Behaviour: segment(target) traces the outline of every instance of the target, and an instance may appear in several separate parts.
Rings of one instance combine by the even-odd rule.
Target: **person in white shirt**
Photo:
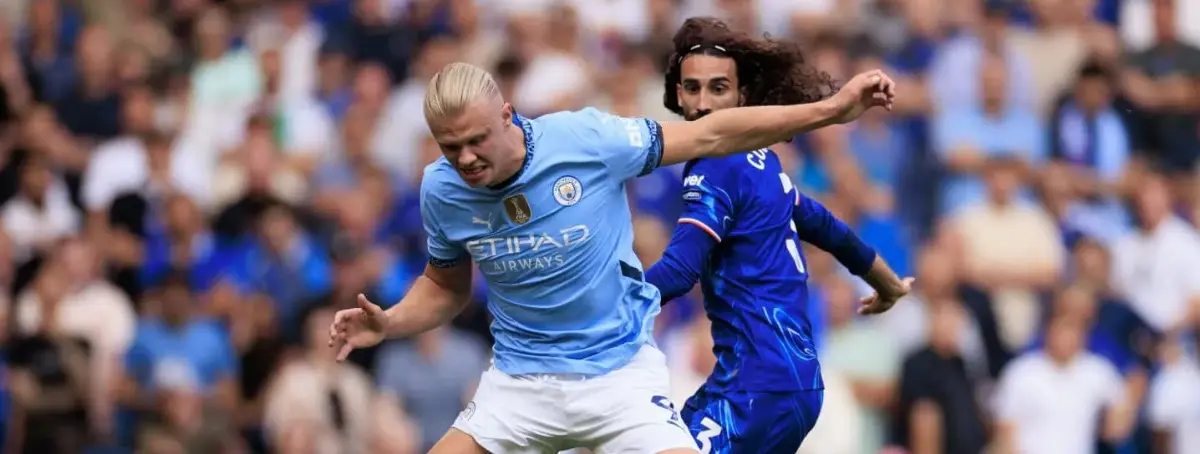
[[[1152,382],[1147,407],[1148,418],[1151,426],[1158,436],[1155,441],[1162,441],[1156,448],[1156,452],[1179,454],[1200,454],[1200,364],[1194,354],[1200,349],[1200,345],[1196,345],[1192,355],[1188,354],[1179,340],[1173,339],[1163,343],[1162,354],[1165,366]]]
[[[1074,318],[1058,316],[1051,320],[1047,329],[1045,349],[1019,356],[1002,372],[994,402],[994,412],[997,420],[999,452],[1027,454],[1085,454],[1094,453],[1097,437],[1112,442],[1124,440],[1131,430],[1137,414],[1130,404],[1118,371],[1102,358],[1084,351],[1085,325]],[[1103,427],[1096,427],[1102,419]]]
[[[19,192],[0,208],[0,225],[14,245],[14,260],[23,264],[61,239],[75,234],[81,226],[80,215],[72,204],[65,182],[52,172],[52,164],[45,155],[30,152],[20,165]]]
[[[1148,176],[1139,186],[1135,195],[1136,211],[1140,229],[1117,240],[1112,249],[1111,283],[1114,291],[1129,303],[1132,309],[1152,327],[1161,332],[1169,332],[1178,329],[1188,313],[1190,305],[1200,301],[1200,235],[1187,223],[1173,214],[1168,184],[1163,176]]]

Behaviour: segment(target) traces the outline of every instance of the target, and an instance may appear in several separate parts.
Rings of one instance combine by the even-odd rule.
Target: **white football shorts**
[[[687,448],[697,450],[697,445],[669,398],[669,383],[665,355],[655,347],[646,344],[625,367],[604,375],[589,377],[552,374],[524,376],[509,376],[493,368],[484,371],[473,399],[454,422],[453,427],[473,437],[477,444],[493,454],[551,454],[574,448],[586,448],[597,454],[652,454],[670,449]]]

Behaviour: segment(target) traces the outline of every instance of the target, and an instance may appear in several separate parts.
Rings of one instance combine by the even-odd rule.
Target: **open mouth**
[[[486,168],[484,167],[477,167],[473,168],[466,169],[461,167],[460,170],[464,176],[468,177],[472,177],[472,178],[480,176]]]

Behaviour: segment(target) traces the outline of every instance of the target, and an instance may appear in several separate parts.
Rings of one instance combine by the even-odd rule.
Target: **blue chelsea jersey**
[[[717,365],[709,379],[710,386],[733,391],[787,391],[824,389],[807,311],[808,296],[806,264],[792,215],[799,193],[783,170],[776,155],[769,149],[722,157],[690,161],[684,173],[684,210],[678,222],[695,225],[719,242],[707,260],[701,278],[706,311],[711,321]]]
[[[590,108],[579,111],[555,113],[532,119],[516,116],[513,122],[524,129],[527,153],[523,169],[501,187],[473,188],[463,182],[452,164],[443,157],[426,168],[421,186],[421,209],[432,266],[453,266],[460,260],[474,260],[487,284],[496,367],[509,375],[545,373],[599,375],[625,365],[643,345],[651,341],[652,321],[659,311],[660,294],[655,287],[644,282],[642,268],[632,248],[633,232],[625,180],[652,172],[661,161],[663,147],[660,126],[651,120],[616,117]]]

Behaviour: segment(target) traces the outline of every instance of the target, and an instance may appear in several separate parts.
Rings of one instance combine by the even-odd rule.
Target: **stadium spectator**
[[[69,238],[48,252],[49,259],[41,266],[34,285],[23,292],[14,301],[10,314],[12,331],[20,337],[36,337],[40,334],[51,333],[55,336],[82,341],[86,347],[86,362],[80,365],[83,369],[77,385],[86,391],[91,426],[99,434],[109,434],[114,407],[113,391],[117,388],[121,369],[121,358],[133,339],[136,321],[132,303],[122,291],[103,279],[100,273],[100,258],[90,243]]]
[[[1160,350],[1165,367],[1153,381],[1147,409],[1149,421],[1157,435],[1154,453],[1190,453],[1200,445],[1200,401],[1200,390],[1195,384],[1200,382],[1200,367],[1194,357],[1189,357],[1187,351],[1195,352],[1199,346],[1194,343],[1189,350],[1182,339],[1172,338],[1164,342]]]
[[[335,353],[327,348],[327,329],[334,312],[328,308],[318,308],[303,316],[305,342],[302,354],[282,367],[264,395],[264,417],[266,434],[271,445],[282,452],[311,452],[315,454],[390,452],[401,454],[416,452],[410,444],[413,440],[409,421],[400,419],[387,400],[381,400],[367,375],[357,367],[335,362]],[[402,443],[390,440],[398,436]],[[303,441],[296,441],[293,437],[300,437]]]
[[[894,421],[892,439],[898,445],[918,454],[941,452],[949,454],[980,453],[989,443],[987,431],[976,396],[975,376],[969,374],[959,346],[965,315],[963,309],[951,301],[938,301],[931,306],[928,344],[906,358],[901,369],[897,410],[898,414]]]
[[[336,134],[334,125],[325,110],[309,93],[298,94],[285,92],[284,69],[280,50],[276,48],[260,49],[258,56],[258,67],[261,71],[262,91],[246,111],[246,118],[265,118],[275,144],[283,154],[279,164],[285,170],[306,178],[310,175],[328,152],[332,149]],[[239,131],[247,131],[245,125],[237,127]]]
[[[942,110],[932,124],[934,147],[948,173],[942,194],[942,211],[950,215],[986,199],[982,171],[988,158],[1005,156],[1030,166],[1040,164],[1044,159],[1044,130],[1032,110],[1011,103],[1007,96],[1013,89],[1006,68],[1012,61],[986,53],[979,64],[980,70],[976,77],[980,81],[979,86],[981,103]],[[1028,198],[1028,194],[1021,193],[1021,198]]]
[[[374,124],[374,129],[370,136],[370,156],[373,162],[399,178],[410,179],[419,177],[424,165],[419,151],[421,139],[429,134],[429,130],[423,119],[422,106],[427,82],[441,68],[454,61],[455,56],[462,52],[459,42],[451,38],[439,38],[426,43],[418,53],[410,76],[403,79],[399,87],[389,96],[385,96],[383,108]]]
[[[133,414],[125,421],[129,426],[119,428],[122,446],[167,444],[183,446],[188,449],[219,450],[238,443],[231,418],[236,410],[239,398],[237,387],[238,358],[227,332],[216,320],[200,315],[186,275],[175,271],[164,280],[153,296],[153,307],[147,307],[143,318],[138,322],[135,335],[124,358],[124,376],[120,386],[119,403]]]
[[[1041,313],[1038,294],[1051,288],[1059,278],[1065,262],[1065,252],[1054,224],[1047,214],[1035,205],[1024,204],[1018,197],[1021,186],[1023,162],[1008,156],[988,158],[981,169],[987,188],[987,201],[966,208],[948,221],[952,232],[962,243],[960,263],[963,267],[965,282],[984,291],[991,300],[1002,338],[1010,349],[1026,345],[1035,332]]]
[[[827,306],[826,340],[822,344],[820,355],[823,370],[830,368],[837,371],[848,386],[857,404],[855,413],[859,415],[860,445],[862,454],[873,454],[883,447],[887,433],[886,414],[894,403],[896,392],[895,385],[903,357],[894,344],[878,344],[877,338],[886,333],[875,320],[856,319],[854,290],[850,283],[841,278],[826,283],[824,301]]]
[[[346,21],[331,25],[328,30],[325,46],[347,53],[355,63],[364,63],[368,62],[380,65],[387,70],[389,80],[399,80],[409,72],[409,63],[417,45],[416,31],[409,27],[403,27],[386,14],[384,1],[379,0],[351,0],[342,3],[352,3],[353,14]]]
[[[1183,326],[1188,307],[1200,297],[1200,280],[1197,276],[1200,265],[1195,263],[1200,257],[1200,239],[1194,229],[1172,213],[1168,183],[1160,176],[1151,176],[1140,183],[1135,198],[1136,216],[1140,228],[1122,237],[1113,245],[1111,283],[1118,296],[1127,301],[1139,316],[1161,333],[1170,333]]]
[[[283,337],[291,342],[300,341],[302,332],[300,320],[306,303],[325,294],[333,282],[331,264],[324,249],[311,234],[305,231],[289,208],[281,203],[266,207],[257,223],[255,237],[247,246],[242,256],[236,259],[229,276],[243,294],[264,294],[271,299]]]
[[[77,83],[77,62],[72,57],[73,37],[66,33],[64,23],[69,15],[62,8],[59,0],[53,0],[42,2],[29,2],[31,7],[27,9],[26,27],[23,41],[20,46],[22,64],[36,99],[42,102],[53,103],[65,98],[74,90]]]
[[[421,335],[410,341],[393,341],[379,348],[376,370],[378,385],[382,392],[398,399],[406,414],[410,415],[420,434],[420,452],[428,452],[471,399],[480,375],[488,366],[489,356],[480,340],[467,333],[447,326]]]
[[[20,331],[6,345],[9,374],[9,388],[18,414],[11,420],[14,437],[8,441],[20,452],[77,452],[96,440],[101,428],[93,424],[107,420],[97,417],[93,397],[108,390],[94,386],[96,382],[89,379],[91,373],[101,371],[89,370],[92,363],[93,345],[79,335],[100,330],[111,330],[109,336],[120,336],[120,321],[103,315],[113,306],[105,307],[105,303],[112,303],[118,308],[128,303],[120,300],[120,296],[96,290],[89,296],[71,285],[80,267],[71,263],[72,259],[88,259],[79,255],[86,246],[77,244],[64,246],[55,251],[53,259],[44,264],[31,286],[18,299],[8,321],[15,322]],[[113,327],[105,327],[104,321],[114,321]],[[107,360],[114,353],[109,349]]]
[[[1001,377],[994,402],[998,428],[997,443],[1004,452],[1038,453],[1089,452],[1093,450],[1095,435],[1099,433],[1106,442],[1117,443],[1125,439],[1136,418],[1135,407],[1122,387],[1117,369],[1103,359],[1083,350],[1086,332],[1082,323],[1068,316],[1059,316],[1052,319],[1047,329],[1046,352],[1031,352],[1015,359]]]
[[[260,95],[263,85],[261,73],[254,55],[250,50],[233,46],[234,30],[227,10],[215,6],[202,11],[195,20],[194,33],[195,65],[190,76],[191,88],[192,115],[214,120],[214,124],[220,125],[222,131],[228,131],[233,125],[222,124],[222,116],[227,123],[229,114],[240,112],[248,106]]]
[[[1007,4],[1000,2],[966,1],[958,3],[967,31],[943,44],[929,68],[929,79],[931,86],[936,87],[931,93],[937,110],[955,112],[961,109],[972,110],[997,102],[1017,111],[1035,111],[1036,107],[1032,64],[1012,42],[1010,15]],[[995,100],[989,99],[987,81],[973,75],[995,71],[993,78],[1003,80],[1008,87],[1001,93],[994,93]],[[985,3],[985,13],[979,18],[972,10]],[[992,66],[988,59],[998,59],[1006,63],[1002,66]]]
[[[903,358],[916,352],[926,346],[929,340],[931,315],[938,304],[963,304],[959,299],[958,291],[960,270],[956,270],[953,256],[944,247],[928,246],[918,255],[915,275],[922,278],[904,303],[878,318],[878,322],[895,347],[898,354]],[[980,375],[986,375],[989,362],[977,322],[972,318],[966,317],[961,322],[957,336],[958,349],[967,368]]]
[[[1149,0],[1152,10],[1154,37],[1152,45],[1132,55],[1123,76],[1124,90],[1140,114],[1142,131],[1136,147],[1155,153],[1171,170],[1186,171],[1192,168],[1200,155],[1200,137],[1194,134],[1200,113],[1200,103],[1196,94],[1195,84],[1200,75],[1200,51],[1195,43],[1181,41],[1178,31],[1177,3],[1191,4],[1174,0]]]
[[[1130,132],[1114,98],[1113,77],[1109,70],[1097,62],[1089,62],[1080,69],[1073,89],[1050,118],[1050,162],[1042,181],[1043,194],[1048,210],[1059,220],[1068,248],[1078,235],[1087,235],[1110,242],[1124,232],[1129,221],[1119,199],[1124,193],[1129,164],[1133,157]]]
[[[804,440],[797,454],[855,454],[863,452],[867,449],[862,439],[862,424],[864,420],[858,404],[852,391],[853,387],[836,369],[822,366],[822,380],[825,385],[821,416],[813,429]]]
[[[82,225],[82,219],[72,202],[65,182],[54,173],[52,164],[46,156],[36,153],[24,153],[22,164],[17,164],[19,168],[19,188],[17,194],[0,208],[0,219],[4,230],[16,249],[14,260],[24,262],[43,254],[59,240],[77,233]]]
[[[1122,373],[1101,392],[1121,392],[1144,413],[1128,443],[1097,450],[1165,454],[1189,447],[1190,368],[1200,355],[1187,308],[1199,301],[1200,183],[1194,165],[1200,152],[1195,82],[1200,79],[1197,2],[1180,0],[1010,1],[977,0],[727,1],[703,0],[509,1],[457,0],[190,0],[182,1],[13,0],[0,2],[0,287],[0,331],[13,333],[0,343],[0,424],[9,428],[8,451],[51,452],[50,442],[174,453],[228,446],[256,453],[302,453],[320,446],[312,431],[298,425],[263,436],[265,395],[283,366],[320,364],[301,343],[305,313],[349,306],[360,291],[391,304],[427,260],[417,187],[424,167],[441,155],[425,128],[420,103],[428,78],[448,61],[467,61],[492,70],[501,91],[522,115],[581,105],[664,121],[661,74],[671,33],[689,15],[716,15],[742,30],[804,41],[809,62],[842,80],[855,69],[886,66],[901,88],[892,111],[772,146],[784,169],[809,197],[821,200],[898,269],[915,269],[917,292],[880,319],[840,324],[844,272],[823,252],[808,250],[814,334],[829,353],[825,412],[806,446],[834,454],[846,452],[819,432],[836,432],[858,452],[861,429],[837,414],[871,404],[836,390],[838,377],[896,389],[895,406],[877,418],[897,430],[890,441],[923,454],[928,446],[973,454],[994,440],[983,429],[997,409],[975,405],[972,396],[986,397],[996,378],[1028,375],[1007,365],[1012,354],[1044,354],[1047,318],[1074,319],[1085,332],[1084,348]],[[99,380],[123,364],[173,363],[165,352],[219,352],[232,352],[186,361],[228,377],[236,405],[182,393],[151,406],[154,381],[141,382],[144,400],[110,413]],[[672,366],[673,394],[688,396],[712,365],[698,294],[666,306],[655,330]],[[646,267],[655,261],[679,212],[678,165],[630,182],[638,254]],[[382,388],[381,359],[407,379],[433,381],[428,365],[364,350],[342,366],[369,374],[365,387]],[[988,209],[987,171],[1016,155],[1022,162],[1018,209]],[[861,329],[905,359],[895,379],[865,379],[886,364],[863,361],[886,352],[845,348],[843,338]],[[489,344],[486,286],[476,277],[473,300],[454,325]],[[1003,342],[1007,297],[1015,287],[1032,310],[1023,324],[1031,342]],[[163,329],[161,289],[190,302],[185,332]],[[431,443],[406,428],[365,450],[403,453]],[[1000,269],[1037,270],[1045,281],[1014,287]],[[82,366],[85,390],[61,387],[68,366]],[[1005,222],[1015,213],[1044,225],[1035,236]],[[410,397],[377,400],[398,414],[421,406]],[[1085,389],[1091,378],[1061,377],[1065,389]],[[1085,431],[1088,447],[1104,433],[1098,425]],[[275,207],[282,199],[290,207],[284,223]],[[41,405],[61,396],[68,405],[52,408]],[[41,370],[29,358],[57,361]],[[463,405],[459,394],[438,411]],[[1032,298],[1056,288],[1057,299]]]
[[[1090,49],[1086,41],[1086,27],[1091,19],[1085,2],[1065,2],[1053,0],[1034,0],[1027,3],[1033,17],[1033,27],[1013,30],[1010,37],[1014,51],[1028,62],[1031,73],[1032,106],[1035,112],[1044,117],[1053,110],[1061,93],[1071,85],[1076,68],[1082,67]]]

